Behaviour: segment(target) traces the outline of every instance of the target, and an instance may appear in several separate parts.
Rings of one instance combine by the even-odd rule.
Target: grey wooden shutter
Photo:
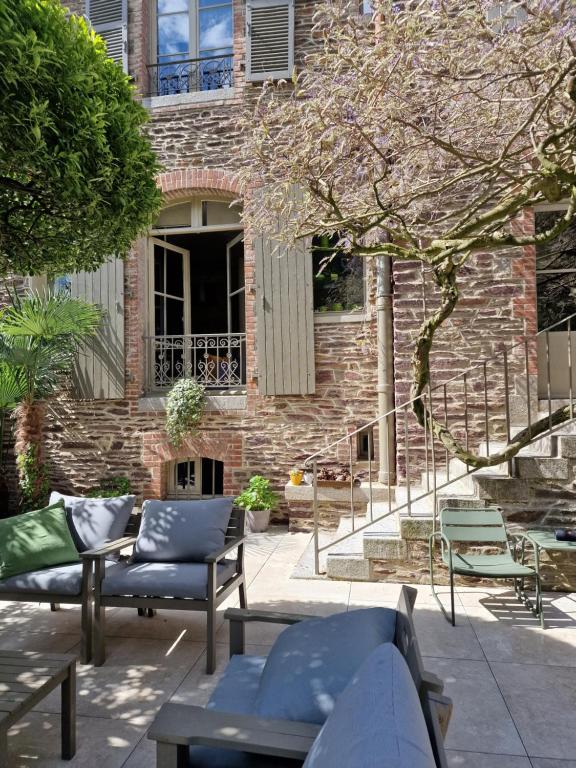
[[[121,64],[126,73],[128,69],[127,36],[127,0],[86,0],[86,15],[95,31],[105,40],[109,57]]]
[[[96,336],[84,345],[80,351],[73,377],[76,396],[85,399],[118,399],[124,397],[125,356],[124,351],[124,262],[119,259],[114,259],[93,272],[81,272],[70,275],[71,296],[99,305],[103,310],[104,314],[103,322]]]
[[[259,392],[263,395],[302,395],[315,393],[314,325],[313,320],[313,273],[310,243],[303,241],[290,248],[284,246],[278,247],[272,236],[255,237],[255,249],[258,381]]]
[[[261,81],[272,78],[288,78],[292,76],[294,57],[294,0],[248,0],[246,10],[246,80],[251,81]]]

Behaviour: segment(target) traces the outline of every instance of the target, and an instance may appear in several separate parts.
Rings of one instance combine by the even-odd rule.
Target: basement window
[[[360,461],[374,460],[375,456],[374,445],[374,437],[373,428],[371,427],[357,432],[357,459]]]
[[[188,499],[223,496],[223,462],[214,459],[195,457],[180,460],[173,462],[170,468],[168,491],[170,498],[177,499]]]

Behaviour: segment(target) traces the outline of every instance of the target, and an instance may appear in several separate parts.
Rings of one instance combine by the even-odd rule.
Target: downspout
[[[378,404],[378,419],[395,409],[394,388],[393,327],[392,280],[392,259],[388,256],[377,256],[376,261],[376,308],[377,330],[377,358],[378,378],[377,382]],[[392,415],[382,421],[378,430],[378,444],[379,466],[378,479],[380,483],[391,485],[395,484],[396,478],[395,429],[395,419]]]

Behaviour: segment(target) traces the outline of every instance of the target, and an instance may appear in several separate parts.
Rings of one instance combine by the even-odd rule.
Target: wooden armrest
[[[443,740],[444,738],[445,740],[453,708],[453,703],[451,699],[439,693],[431,691],[427,694],[431,707],[435,710]]]
[[[164,704],[160,709],[148,732],[148,738],[166,744],[189,746],[193,745],[256,753],[266,755],[304,760],[320,729],[319,725],[293,721],[271,720],[248,715],[233,714],[210,710],[195,706],[176,704]]]
[[[444,688],[444,684],[443,680],[433,673],[425,671],[422,674],[422,685],[424,690],[428,691],[432,693],[442,694]]]
[[[112,554],[132,545],[136,542],[136,537],[123,537],[123,538],[112,541],[105,544],[98,548],[81,552],[80,557],[89,559],[103,557],[109,554]]]
[[[224,618],[232,622],[240,622],[244,623],[253,622],[276,623],[291,625],[309,619],[320,618],[316,615],[302,614],[247,609],[229,608],[224,612]]]
[[[205,557],[204,562],[209,563],[217,562],[224,558],[227,553],[233,549],[237,548],[241,544],[245,541],[245,537],[243,536],[231,541],[218,550],[212,553]]]

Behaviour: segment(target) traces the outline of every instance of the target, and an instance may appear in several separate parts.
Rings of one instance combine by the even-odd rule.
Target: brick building
[[[236,494],[251,475],[260,472],[282,489],[291,467],[301,465],[304,457],[377,416],[377,362],[373,264],[335,262],[318,277],[311,253],[304,248],[277,259],[269,239],[243,230],[238,209],[229,205],[239,195],[234,180],[241,138],[237,115],[253,103],[264,78],[289,76],[313,45],[314,0],[91,0],[69,3],[71,12],[85,13],[108,44],[109,53],[126,67],[150,116],[148,130],[163,169],[159,179],[166,205],[151,233],[137,242],[126,262],[113,261],[92,274],[61,276],[70,293],[104,304],[108,319],[97,350],[80,359],[75,390],[48,403],[44,441],[53,487],[76,494],[112,475],[126,475],[140,497],[188,496],[217,493]],[[449,326],[439,335],[432,373],[436,384],[536,329],[536,262],[533,248],[520,252],[476,256],[467,267],[461,302]],[[435,294],[419,264],[397,263],[393,272],[395,402],[403,402],[408,394],[410,345],[422,316],[434,306]],[[176,450],[164,434],[164,397],[171,384],[182,375],[194,375],[209,386],[208,406],[199,433]],[[530,211],[519,225],[533,228],[535,216]],[[308,512],[296,504],[291,511],[296,518]]]

